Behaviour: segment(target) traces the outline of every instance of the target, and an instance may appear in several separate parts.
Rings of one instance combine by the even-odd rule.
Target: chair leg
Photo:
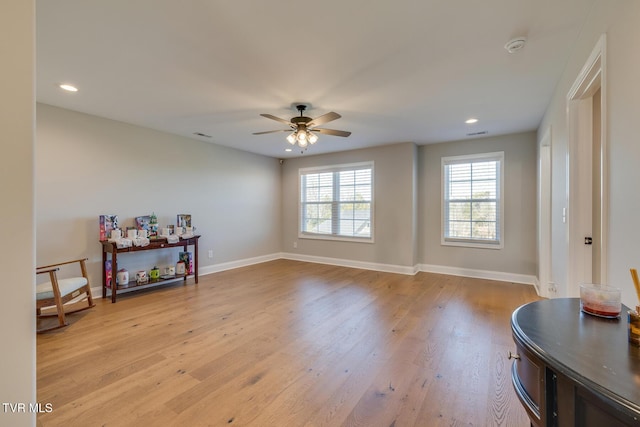
[[[89,308],[95,306],[91,294],[91,288],[87,272],[86,265],[86,261],[87,260],[84,259],[80,260],[80,264],[82,275],[86,278],[87,282],[86,292],[88,303]]]
[[[60,305],[56,307],[57,311],[57,316],[59,324],[59,327],[67,326],[66,318],[65,317],[64,307],[61,303]]]
[[[58,321],[58,325],[54,327],[37,330],[37,333],[60,328],[67,326],[66,318],[65,317],[64,306],[60,292],[56,274],[55,270],[49,272],[51,282],[53,291],[55,304],[56,308]],[[39,309],[37,314],[41,314]]]
[[[36,331],[37,334],[39,334],[57,329],[59,329],[68,326],[68,324],[64,324],[62,325],[57,325],[50,327],[38,329]]]
[[[87,291],[87,298],[89,307],[94,307],[95,305],[95,304],[91,295],[91,290],[90,287]]]
[[[62,315],[56,306],[57,312],[56,316],[59,322],[53,326],[48,327],[35,330],[38,334],[68,326],[65,315],[64,311],[63,309]],[[37,319],[41,319],[48,316],[43,316],[41,314],[41,310],[39,307],[36,312],[37,316]]]
[[[56,273],[51,271],[50,277],[52,284],[58,320],[59,320],[59,327],[66,326],[66,322],[64,310],[64,305],[62,300],[62,296],[60,292]]]

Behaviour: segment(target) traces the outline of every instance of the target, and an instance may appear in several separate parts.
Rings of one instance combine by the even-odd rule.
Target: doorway
[[[607,168],[607,156],[605,130],[606,105],[605,52],[606,39],[603,34],[567,96],[568,114],[568,130],[569,134],[567,167],[568,243],[567,296],[579,296],[579,284],[584,283],[607,283]]]

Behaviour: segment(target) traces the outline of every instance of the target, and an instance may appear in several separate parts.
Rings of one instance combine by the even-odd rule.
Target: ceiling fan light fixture
[[[286,138],[287,142],[293,146],[297,145],[304,152],[309,145],[313,145],[318,141],[319,137],[316,132],[334,136],[347,137],[351,135],[351,132],[316,127],[337,119],[341,118],[340,114],[333,112],[327,113],[313,119],[304,115],[308,105],[302,104],[295,104],[295,108],[299,111],[299,116],[292,117],[289,121],[266,113],[260,114],[260,116],[288,125],[292,132]],[[255,132],[254,135],[258,135],[284,131],[289,131],[289,129],[283,129],[281,130],[273,130],[262,132]]]
[[[298,130],[297,135],[297,139],[299,144],[305,143],[304,144],[306,145],[307,136],[306,131],[302,130]]]

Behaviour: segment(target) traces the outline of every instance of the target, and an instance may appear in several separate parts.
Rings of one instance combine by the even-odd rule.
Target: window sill
[[[358,243],[374,243],[373,237],[369,238],[363,237],[356,237],[342,236],[323,234],[303,233],[299,233],[298,238],[302,239],[319,240],[340,241]]]
[[[502,241],[498,242],[487,242],[466,240],[448,239],[443,238],[441,241],[441,246],[450,246],[465,247],[483,249],[487,249],[498,250],[503,249],[504,246]]]

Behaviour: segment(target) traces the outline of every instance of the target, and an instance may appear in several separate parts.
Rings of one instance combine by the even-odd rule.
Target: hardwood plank
[[[521,304],[538,299],[532,286],[425,273],[410,276],[292,261],[280,260],[200,277],[200,284],[166,286],[149,292],[121,295],[115,305],[99,299],[95,308],[78,316],[70,315],[71,326],[37,337],[37,401],[53,404],[54,412],[38,414],[38,426],[131,426],[148,425],[169,426],[195,425],[230,426],[355,426],[496,425],[509,426],[528,425],[526,415],[510,386],[508,353],[513,348],[509,320],[512,311]]]

